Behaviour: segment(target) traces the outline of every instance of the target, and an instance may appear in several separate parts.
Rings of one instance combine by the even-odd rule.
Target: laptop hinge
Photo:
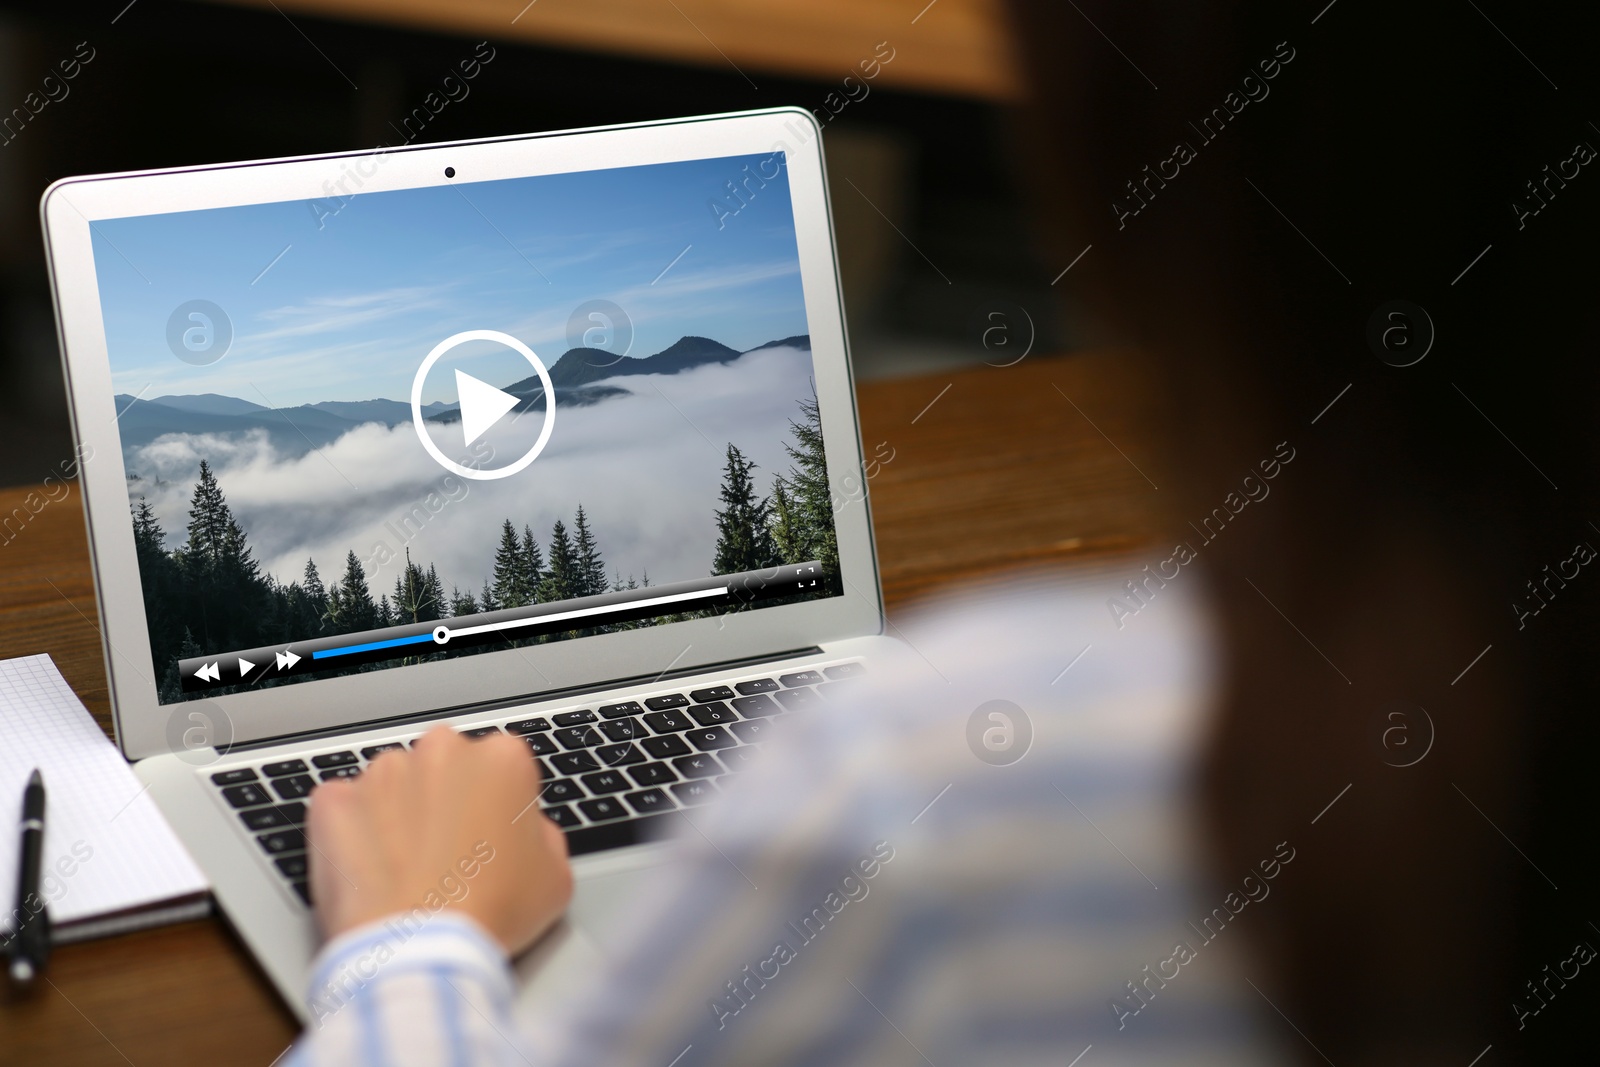
[[[532,692],[517,696],[451,706],[402,716],[388,717],[243,742],[230,747],[226,754],[244,752],[296,742],[331,737],[383,727],[397,727],[475,712],[487,712],[502,708],[578,696],[642,684],[652,684],[684,677],[695,676],[821,654],[824,650],[815,645],[764,655],[740,658],[662,672],[623,677],[574,686]]]

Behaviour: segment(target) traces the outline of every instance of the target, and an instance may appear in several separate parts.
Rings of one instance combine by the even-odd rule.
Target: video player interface
[[[775,153],[482,182],[461,175],[438,187],[95,221],[91,228],[145,612],[162,704],[839,595],[838,555],[784,155]]]

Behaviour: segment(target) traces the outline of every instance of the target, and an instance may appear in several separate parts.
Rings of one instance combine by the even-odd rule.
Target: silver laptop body
[[[41,207],[80,469],[118,744],[211,882],[223,910],[297,1014],[318,940],[306,898],[304,811],[314,788],[439,723],[522,736],[548,778],[541,811],[566,829],[579,885],[568,920],[519,963],[531,999],[608,946],[605,933],[672,855],[664,837],[686,808],[712,802],[785,721],[829,700],[882,648],[883,618],[819,133],[807,111],[779,109],[685,120],[268,161],[65,179],[48,188]]]

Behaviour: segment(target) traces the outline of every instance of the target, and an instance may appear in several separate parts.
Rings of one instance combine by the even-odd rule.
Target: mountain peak
[[[644,374],[671,374],[709,363],[726,363],[738,358],[742,353],[714,340],[688,334],[660,352],[646,357],[620,357],[604,350],[584,347],[569,349],[556,362],[550,371],[552,383],[557,389],[569,389],[606,378]]]

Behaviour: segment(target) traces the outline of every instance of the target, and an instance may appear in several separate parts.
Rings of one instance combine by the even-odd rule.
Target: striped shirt
[[[1103,584],[1058,584],[1024,593],[972,592],[922,611],[895,631],[903,645],[872,668],[851,698],[791,721],[717,806],[695,810],[682,842],[688,861],[665,868],[661,886],[628,915],[616,941],[629,947],[527,1017],[513,1012],[514,980],[503,954],[470,920],[443,913],[380,962],[375,947],[393,934],[376,925],[347,933],[322,948],[311,989],[345,988],[331,1012],[327,1000],[287,1064],[523,1064],[541,1067],[760,1065],[1190,1065],[1283,1062],[1286,1029],[1264,1001],[1272,982],[1249,957],[1245,930],[1296,871],[1264,841],[1273,876],[1255,870],[1204,877],[1190,787],[1210,710],[1210,657],[1195,575],[1187,589],[1174,585],[1132,619],[1114,617]]]

